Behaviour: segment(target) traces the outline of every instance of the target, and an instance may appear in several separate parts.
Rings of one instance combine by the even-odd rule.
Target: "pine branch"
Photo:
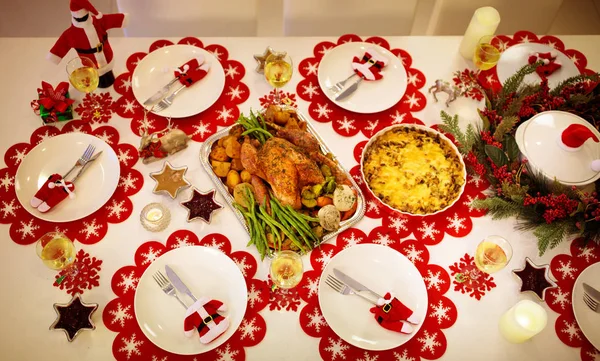
[[[501,142],[503,141],[505,135],[510,133],[514,126],[515,126],[519,119],[517,116],[511,115],[513,116],[505,116],[497,127],[494,133],[494,137],[496,141]]]
[[[506,80],[503,85],[501,90],[498,95],[498,100],[493,109],[502,110],[507,100],[507,96],[512,93],[516,93],[522,85],[524,79],[528,74],[532,74],[536,69],[543,62],[535,62],[537,63],[525,65],[520,69],[513,75]]]
[[[472,124],[469,124],[466,129],[466,132],[463,133],[459,125],[458,115],[451,116],[447,113],[445,111],[441,111],[441,117],[444,123],[439,125],[440,130],[444,132],[452,135],[458,143],[458,148],[461,154],[467,154],[472,149],[478,138],[477,134]]]
[[[569,234],[574,233],[573,224],[570,220],[563,220],[548,224],[548,223],[540,224],[533,232],[538,240],[538,245],[539,255],[542,256],[547,250],[555,247],[563,241],[564,241]]]
[[[492,197],[490,198],[482,199],[478,199],[474,200],[471,204],[474,208],[481,209],[487,209],[492,216],[492,220],[497,220],[509,218],[518,216],[521,211],[523,207],[522,204],[517,203],[505,200],[499,197]]]
[[[593,74],[582,74],[568,78],[561,82],[553,89],[550,92],[551,95],[556,96],[560,94],[562,90],[566,87],[589,79],[593,81],[600,81],[600,73],[595,73]]]

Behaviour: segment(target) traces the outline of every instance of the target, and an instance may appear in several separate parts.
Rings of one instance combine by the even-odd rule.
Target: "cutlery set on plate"
[[[84,173],[90,163],[94,162],[102,153],[102,151],[95,154],[95,146],[90,144],[81,156],[77,160],[71,169],[63,175],[57,174],[52,174],[35,194],[30,201],[30,205],[34,208],[43,213],[47,212],[66,198],[75,198],[75,183],[80,176]],[[69,175],[79,166],[79,170],[71,180],[68,180]]]
[[[336,276],[328,275],[324,282],[335,291],[343,295],[356,295],[375,305],[369,311],[374,314],[375,320],[383,327],[389,330],[409,334],[414,330],[411,324],[416,325],[420,322],[411,309],[406,306],[395,297],[388,293],[382,296],[344,273],[338,269],[334,268],[333,272]],[[365,292],[377,298],[368,297]]]
[[[380,71],[388,64],[388,59],[382,55],[374,48],[369,48],[361,58],[355,56],[352,62],[352,68],[354,73],[343,80],[336,83],[328,89],[335,95],[335,101],[340,101],[351,95],[356,91],[363,80],[371,81],[380,80],[383,76]],[[345,87],[347,82],[355,76],[360,78],[347,87]]]
[[[595,312],[600,313],[600,292],[593,287],[587,284],[588,283],[583,283],[583,288],[584,292],[583,299],[585,303],[591,310]]]
[[[226,331],[230,324],[228,318],[218,313],[227,311],[226,307],[221,301],[210,299],[206,297],[197,298],[169,265],[165,266],[166,277],[159,271],[154,274],[153,278],[165,294],[176,298],[178,301],[186,310],[184,322],[184,334],[188,337],[192,337],[197,329],[200,342],[204,344],[208,344]],[[179,293],[186,295],[193,301],[192,305],[188,307],[184,301],[180,298]]]
[[[172,105],[175,98],[183,89],[191,86],[206,76],[211,65],[205,61],[202,55],[187,62],[174,70],[174,78],[170,81],[153,95],[143,102],[144,106],[149,107],[151,106],[153,112],[160,112]],[[174,84],[179,81],[181,85],[169,94]]]

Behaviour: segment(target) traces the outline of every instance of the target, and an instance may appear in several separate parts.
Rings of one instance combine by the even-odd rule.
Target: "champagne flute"
[[[67,62],[66,69],[70,83],[78,90],[85,93],[91,93],[98,87],[99,81],[99,77],[97,65],[89,58],[81,57],[77,57]]]
[[[77,268],[73,265],[76,258],[76,249],[72,240],[71,240],[65,235],[59,232],[49,232],[39,239],[36,244],[36,253],[45,265],[49,268],[55,270],[61,270],[68,269],[68,272],[56,281],[60,284],[66,276],[75,276],[78,272]]]
[[[484,273],[491,274],[499,271],[505,267],[512,257],[512,248],[510,244],[505,238],[496,235],[492,235],[487,237],[482,241],[478,245],[475,252],[474,261],[476,268],[474,269],[470,269],[464,273],[459,273],[455,275],[455,280],[459,283],[478,280]]]
[[[473,62],[476,67],[481,70],[487,70],[493,68],[498,62],[500,58],[500,50],[495,46],[491,43],[495,36],[484,36],[479,40],[474,52],[473,58]]]
[[[264,72],[266,80],[275,88],[275,99],[276,105],[280,103],[279,89],[290,81],[293,71],[292,58],[285,52],[275,52],[268,56],[265,62]]]
[[[270,267],[270,274],[273,284],[284,290],[296,287],[302,279],[303,275],[303,264],[300,255],[293,251],[286,250],[287,251],[278,252],[272,261]]]

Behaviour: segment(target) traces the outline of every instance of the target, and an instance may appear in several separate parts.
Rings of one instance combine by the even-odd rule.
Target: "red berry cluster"
[[[562,94],[558,96],[551,95],[549,91],[550,91],[547,78],[542,78],[542,81],[540,85],[540,91],[524,98],[520,109],[517,115],[523,120],[527,119],[536,114],[544,111],[558,109],[567,102],[566,101]]]
[[[499,115],[498,115],[496,110],[494,110],[486,108],[482,112],[481,110],[482,116],[483,115],[489,119],[490,124],[496,125],[501,123],[503,119],[503,117]]]
[[[466,157],[464,157],[465,164],[469,167],[477,174],[481,176],[485,176],[486,172],[485,166],[479,162],[477,157],[473,152],[469,152]]]
[[[550,194],[543,196],[538,192],[535,197],[528,195],[524,200],[524,206],[530,206],[541,205],[545,207],[543,217],[548,225],[558,219],[562,219],[566,218],[576,210],[579,203],[577,200],[569,198],[566,194],[562,194],[558,195],[554,194]]]
[[[584,217],[586,222],[593,221],[600,221],[600,203],[598,199],[598,193],[596,192],[588,193],[586,192],[581,195],[581,201],[584,207]]]
[[[499,148],[502,149],[502,144],[494,139],[490,131],[482,131],[480,134],[481,138],[486,144],[494,146]]]

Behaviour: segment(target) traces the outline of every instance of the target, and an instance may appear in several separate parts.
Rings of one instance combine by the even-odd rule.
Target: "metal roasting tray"
[[[225,199],[231,210],[235,213],[237,218],[249,235],[249,230],[243,215],[233,206],[234,200],[233,196],[229,193],[227,187],[213,171],[210,162],[209,157],[213,144],[223,137],[228,135],[230,130],[235,124],[215,133],[206,140],[201,147],[200,154],[200,162],[220,193]],[[364,216],[366,209],[365,198],[357,184],[349,173],[339,162],[335,156],[333,160],[337,162],[339,167],[345,174],[351,183],[353,188],[357,193],[357,209],[354,215],[350,218],[340,223],[340,227],[337,231],[329,233],[323,236],[322,244],[334,238],[339,234],[359,222]],[[322,150],[325,154],[329,153],[333,154],[308,120],[299,112],[293,108],[283,108],[286,110],[291,110],[295,112],[300,120],[306,122],[308,132],[312,134],[319,142]],[[262,114],[264,109],[259,112]]]

